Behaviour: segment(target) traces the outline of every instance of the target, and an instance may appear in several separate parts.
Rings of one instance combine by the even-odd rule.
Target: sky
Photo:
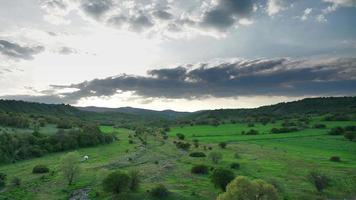
[[[127,106],[158,110],[171,109],[181,111],[193,111],[205,109],[236,108],[250,108],[309,97],[330,96],[356,96],[356,0],[178,0],[10,0],[0,0],[0,98],[46,103],[63,103],[78,106],[121,107]]]

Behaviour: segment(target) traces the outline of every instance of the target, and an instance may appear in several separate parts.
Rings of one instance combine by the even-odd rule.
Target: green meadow
[[[127,172],[134,169],[140,171],[142,182],[139,192],[128,195],[127,199],[152,199],[148,192],[152,187],[160,183],[165,185],[170,191],[169,199],[185,200],[215,199],[221,191],[213,186],[208,175],[195,175],[190,172],[191,167],[198,164],[205,164],[213,168],[229,168],[232,163],[240,163],[240,169],[233,170],[236,176],[241,175],[264,180],[272,184],[277,188],[282,199],[307,199],[330,198],[334,199],[351,198],[356,195],[356,144],[347,140],[342,136],[332,136],[328,134],[331,127],[339,126],[356,125],[353,121],[335,122],[325,122],[318,118],[314,118],[311,122],[310,127],[318,123],[326,124],[328,128],[322,129],[307,128],[296,132],[277,134],[271,134],[270,130],[275,127],[281,127],[281,122],[270,123],[265,125],[258,123],[251,127],[244,123],[222,124],[218,126],[200,125],[178,127],[171,127],[168,133],[168,139],[164,139],[159,133],[146,134],[147,144],[143,146],[131,130],[109,126],[100,126],[101,131],[106,134],[114,133],[118,140],[110,144],[78,149],[80,156],[88,155],[89,159],[80,163],[82,171],[73,185],[67,186],[59,168],[60,160],[66,152],[48,154],[44,157],[27,160],[0,166],[0,171],[7,174],[9,179],[20,176],[22,182],[21,186],[16,187],[8,186],[0,194],[0,199],[68,199],[70,193],[84,188],[90,199],[109,199],[116,198],[102,190],[102,181],[110,172],[118,170]],[[330,179],[330,184],[322,193],[318,192],[308,179],[308,174],[313,170],[317,170],[327,175]],[[176,133],[181,133],[185,135],[185,142],[191,142],[198,139],[199,147],[191,146],[190,150],[186,151],[177,148],[173,143],[177,140]],[[215,164],[207,157],[203,158],[188,157],[190,152],[203,152],[207,155],[212,152],[222,152],[223,158],[219,163]],[[31,174],[32,168],[38,164],[46,164],[53,173],[42,175]],[[259,135],[244,135],[240,133],[252,129],[258,130]],[[341,157],[341,162],[333,162],[329,160],[332,155]],[[224,150],[218,146],[219,142],[226,142],[227,146]]]

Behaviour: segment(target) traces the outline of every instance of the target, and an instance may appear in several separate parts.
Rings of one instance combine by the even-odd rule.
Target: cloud
[[[45,48],[42,46],[22,46],[16,43],[11,42],[4,40],[0,40],[0,54],[7,56],[9,58],[16,59],[20,59],[29,60],[33,59],[33,56],[40,53],[44,51]]]
[[[312,8],[306,8],[303,13],[303,15],[299,18],[303,21],[307,20],[312,11]]]
[[[95,0],[82,0],[80,6],[85,13],[90,16],[94,18],[98,19],[102,16],[108,11],[110,10],[113,5],[113,2],[110,0],[99,0],[101,1]]]
[[[280,58],[278,59],[259,59],[249,60],[239,59],[233,62],[222,62],[217,64],[207,63],[203,63],[192,65],[179,66],[175,68],[168,68],[149,70],[147,76],[121,75],[106,78],[87,81],[78,84],[64,85],[60,86],[56,85],[51,86],[51,90],[43,92],[35,96],[6,96],[1,98],[11,98],[29,100],[39,100],[43,101],[48,98],[49,102],[61,102],[74,104],[83,98],[97,97],[101,98],[106,97],[110,97],[123,92],[129,92],[135,96],[143,98],[180,99],[199,99],[207,97],[224,98],[254,96],[262,95],[267,96],[283,96],[294,97],[301,96],[344,95],[356,95],[356,58],[309,59],[305,60],[294,60],[286,58]],[[60,92],[70,90],[70,92]]]
[[[65,55],[76,54],[77,52],[77,50],[73,48],[67,47],[63,46],[65,47],[61,47],[58,51],[59,54]]]
[[[164,10],[157,10],[153,12],[153,16],[154,16],[159,19],[164,20],[168,20],[173,19],[173,15],[170,13]]]
[[[267,12],[269,16],[272,16],[277,14],[282,11],[286,9],[286,6],[284,0],[268,0],[267,5]]]
[[[203,26],[215,28],[219,30],[224,30],[234,25],[239,19],[243,18],[247,18],[253,11],[253,4],[252,0],[219,0],[217,4],[212,8],[205,12],[201,23],[202,25]]]

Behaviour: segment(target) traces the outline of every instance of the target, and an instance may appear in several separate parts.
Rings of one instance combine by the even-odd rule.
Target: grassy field
[[[247,124],[225,124],[217,126],[202,126],[172,127],[167,141],[159,135],[147,135],[147,146],[142,146],[137,139],[133,138],[135,144],[129,144],[129,135],[133,135],[133,131],[109,126],[102,126],[101,130],[105,133],[115,133],[119,140],[111,144],[89,148],[79,149],[80,156],[89,155],[89,160],[81,163],[82,172],[73,186],[67,186],[59,169],[60,159],[66,152],[47,155],[43,157],[0,166],[0,172],[6,173],[9,181],[15,176],[21,178],[23,184],[19,187],[8,186],[0,194],[0,199],[68,199],[69,194],[73,191],[86,188],[91,199],[112,199],[111,195],[103,192],[101,183],[104,177],[109,173],[116,170],[128,171],[134,169],[140,170],[142,177],[142,184],[139,192],[133,195],[128,199],[152,199],[146,191],[159,183],[163,183],[171,191],[170,200],[213,200],[221,191],[215,188],[209,179],[209,175],[194,175],[190,173],[191,166],[202,163],[215,167],[229,168],[230,164],[234,162],[240,163],[241,168],[234,171],[236,175],[242,175],[250,177],[263,179],[276,185],[282,197],[286,199],[315,199],[324,197],[335,199],[352,198],[356,197],[356,143],[347,141],[341,136],[331,136],[327,134],[329,128],[337,126],[356,125],[355,122],[321,122],[319,118],[315,118],[310,124],[323,123],[327,125],[328,129],[317,129],[309,128],[297,132],[282,134],[270,134],[270,128],[281,126],[281,122],[266,125],[258,124],[249,128]],[[318,193],[308,180],[307,175],[312,170],[320,170],[330,178],[331,184],[322,194]],[[189,152],[177,149],[173,143],[176,138],[176,133],[185,133],[187,142],[197,138],[200,144],[199,148],[191,147]],[[218,151],[223,153],[223,160],[217,164],[213,164],[208,158],[194,158],[187,156],[194,151],[201,151],[207,154],[211,151]],[[31,173],[33,166],[39,164],[46,164],[55,173],[43,175],[35,175]],[[246,131],[253,128],[259,131],[260,135],[241,135],[241,131]],[[341,156],[341,162],[332,162],[328,160],[332,156]],[[228,142],[227,149],[222,149],[218,146],[218,142]],[[203,146],[210,146],[213,150],[204,150]]]

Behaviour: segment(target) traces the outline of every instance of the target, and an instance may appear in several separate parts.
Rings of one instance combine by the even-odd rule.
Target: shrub
[[[332,128],[329,132],[330,135],[340,135],[344,134],[344,129],[341,127],[336,127]]]
[[[329,186],[329,178],[320,172],[316,171],[313,171],[309,173],[309,178],[310,182],[314,185],[317,190],[317,191],[322,192],[325,188]]]
[[[209,170],[208,166],[204,165],[197,165],[191,168],[191,173],[196,174],[208,174]]]
[[[189,150],[190,146],[190,143],[186,143],[182,142],[178,141],[180,142],[176,142],[176,147],[184,150]]]
[[[269,184],[262,180],[254,180],[252,181],[247,178],[242,176],[237,176],[233,181],[228,184],[226,188],[226,192],[218,196],[217,200],[245,200],[249,199],[262,200],[278,200],[279,198],[276,188],[273,185]]]
[[[181,133],[177,133],[176,135],[179,140],[184,140],[185,139],[185,135]]]
[[[12,185],[15,186],[20,186],[21,184],[21,179],[17,177],[14,177],[11,181]]]
[[[151,196],[158,198],[165,198],[169,195],[169,191],[168,190],[164,185],[160,184],[161,185],[158,185],[151,190],[150,192]]]
[[[109,192],[111,192],[115,194],[119,194],[125,191],[129,188],[130,181],[130,177],[125,173],[124,173],[117,171],[109,174],[103,181],[103,187],[104,191]]]
[[[188,155],[191,157],[206,157],[206,154],[202,152],[193,152]]]
[[[196,139],[194,139],[193,142],[194,147],[197,148],[199,147],[199,141]]]
[[[137,171],[134,170],[129,172],[130,181],[129,188],[130,190],[135,192],[136,191],[139,189],[140,181],[141,183],[140,177],[140,173],[141,172]]]
[[[239,169],[240,168],[240,164],[238,163],[231,163],[230,168],[235,169]]]
[[[331,158],[330,156],[330,161],[337,162],[341,162],[341,160],[339,156],[332,156]]]
[[[219,152],[212,152],[209,154],[209,158],[213,161],[212,162],[216,164],[222,159],[222,154]]]
[[[0,190],[4,188],[6,184],[5,180],[0,179]]]
[[[234,158],[238,159],[239,157],[240,159],[240,154],[237,152],[234,153]]]
[[[350,141],[353,141],[356,137],[356,132],[347,131],[344,135],[344,137]]]
[[[225,142],[220,142],[219,144],[220,148],[225,149],[227,145],[227,143]]]
[[[0,172],[0,180],[6,181],[7,177],[8,176],[4,173]]]
[[[214,169],[214,170],[211,176],[211,180],[215,186],[225,191],[227,184],[233,180],[235,176],[233,172],[230,170],[219,168],[218,169]]]
[[[45,165],[37,165],[33,168],[32,173],[37,174],[47,173],[49,172],[49,168]]]
[[[271,133],[286,133],[298,131],[298,129],[294,127],[284,127],[280,128],[273,128],[271,129]]]
[[[248,131],[244,134],[249,135],[257,135],[260,133],[256,130],[252,129]]]
[[[326,125],[324,124],[316,124],[315,123],[314,128],[318,129],[322,129],[326,128]]]

